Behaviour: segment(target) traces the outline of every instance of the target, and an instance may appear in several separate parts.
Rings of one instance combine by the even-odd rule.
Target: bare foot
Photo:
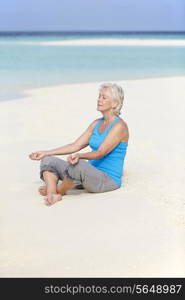
[[[49,206],[50,206],[61,200],[62,200],[62,196],[59,194],[50,194],[51,195],[47,195],[45,198],[44,196],[45,204]]]
[[[47,195],[47,190],[46,186],[40,186],[38,190],[40,194],[40,195],[45,196]],[[60,194],[58,190],[58,187],[57,189],[57,193]],[[65,195],[65,193],[62,193],[62,195]]]
[[[45,196],[47,195],[47,190],[46,186],[40,186],[38,190],[40,194],[40,195]]]

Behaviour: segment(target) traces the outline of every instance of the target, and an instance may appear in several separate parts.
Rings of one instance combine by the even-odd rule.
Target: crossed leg
[[[45,204],[49,206],[61,200],[62,200],[62,196],[66,193],[67,190],[71,189],[76,186],[70,179],[66,178],[65,177],[61,185],[57,187],[58,179],[56,175],[51,172],[47,171],[44,171],[43,173],[43,177],[46,184],[46,196],[44,197],[45,203]]]
[[[44,186],[40,186],[38,190],[40,194],[40,195],[45,196],[47,195],[47,189],[46,185],[42,185]],[[56,187],[57,193],[58,194],[59,193],[58,186]]]

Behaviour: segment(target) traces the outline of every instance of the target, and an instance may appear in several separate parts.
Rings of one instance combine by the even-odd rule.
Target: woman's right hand
[[[48,152],[49,151],[38,151],[36,152],[32,152],[29,156],[30,159],[35,160],[39,160],[43,158],[44,157],[49,155]]]

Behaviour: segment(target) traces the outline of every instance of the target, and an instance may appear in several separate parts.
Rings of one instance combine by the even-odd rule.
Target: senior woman
[[[35,160],[41,160],[40,169],[40,178],[44,181],[46,185],[39,188],[40,195],[43,195],[46,205],[52,205],[58,201],[62,200],[62,196],[65,195],[66,191],[73,188],[84,188],[89,192],[98,193],[112,191],[120,188],[123,171],[124,160],[128,144],[129,134],[127,124],[119,116],[123,103],[124,93],[121,87],[116,84],[107,83],[100,86],[99,95],[97,102],[97,110],[104,116],[93,121],[81,136],[72,143],[55,149],[34,152],[29,155],[30,159]],[[55,155],[65,155],[70,154],[66,161],[53,156]],[[91,147],[92,151],[84,153],[78,152],[87,146]],[[62,184],[58,185],[58,180],[62,180]]]

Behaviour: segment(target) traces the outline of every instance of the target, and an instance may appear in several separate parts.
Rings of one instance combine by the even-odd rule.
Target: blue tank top
[[[128,144],[127,142],[120,142],[114,149],[102,158],[101,159],[93,160],[89,160],[88,163],[92,165],[98,169],[101,170],[111,177],[115,182],[117,184],[121,187],[121,180],[123,173],[124,159],[125,157]],[[91,147],[92,151],[97,151],[100,146],[105,139],[112,127],[116,122],[117,121],[122,119],[120,117],[116,117],[106,129],[104,132],[100,133],[98,131],[100,124],[103,122],[104,118],[102,117],[97,123],[94,129],[90,139],[89,142],[89,146]]]

